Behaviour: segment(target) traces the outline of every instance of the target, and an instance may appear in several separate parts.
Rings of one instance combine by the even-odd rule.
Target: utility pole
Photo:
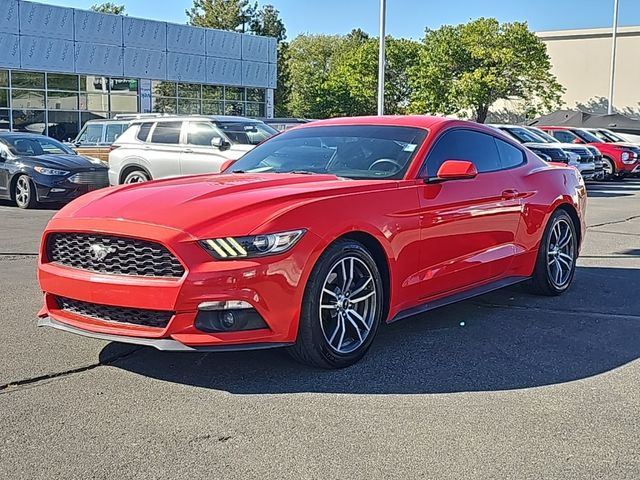
[[[616,54],[617,42],[618,13],[619,0],[614,0],[614,13],[613,18],[612,41],[611,66],[610,73],[610,82],[608,104],[608,114],[612,114],[613,112],[614,93],[615,81]]]
[[[386,10],[386,0],[380,0],[380,15],[379,48],[379,60],[378,83],[378,115],[384,115],[385,78],[385,32]]]

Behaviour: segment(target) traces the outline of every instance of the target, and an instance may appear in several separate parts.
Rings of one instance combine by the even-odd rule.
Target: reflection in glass
[[[247,102],[245,115],[251,117],[265,117],[265,103],[259,103]]]
[[[52,111],[48,111],[48,136],[52,137],[58,140],[65,141],[70,141],[77,136],[79,129],[79,119],[78,112]]]
[[[8,90],[6,89],[0,89],[0,108],[8,108],[9,104],[8,103]]]
[[[177,111],[177,103],[175,98],[154,97],[152,109],[154,113],[160,113],[175,114]]]
[[[242,116],[244,115],[244,105],[246,105],[242,102],[227,102],[229,101],[225,102],[225,112],[223,112],[227,115],[231,115]]]
[[[80,96],[80,109],[83,110],[109,111],[109,97],[106,93],[104,94],[84,94]]]
[[[249,88],[246,90],[247,100],[247,101],[260,102],[265,102],[265,90],[260,88]]]
[[[47,108],[54,110],[78,110],[78,94],[73,92],[64,92],[48,91],[47,96]]]
[[[223,100],[223,87],[219,86],[207,85],[203,85],[202,90],[202,94],[204,99],[217,100]]]
[[[176,84],[177,83],[165,81],[152,81],[152,91],[154,96],[163,97],[174,97],[177,95]]]
[[[138,83],[137,79],[131,79],[111,78],[109,82],[109,88],[111,92],[126,95],[138,95]]]
[[[13,130],[17,131],[41,134],[46,134],[45,114],[44,110],[17,110],[12,110],[13,122]]]
[[[9,78],[9,74],[8,70],[0,70],[0,87],[8,87],[9,83],[8,78]]]
[[[12,107],[20,109],[41,109],[45,107],[45,91],[29,90],[24,90],[12,89]]]
[[[81,112],[81,124],[84,125],[87,121],[97,119],[105,119],[109,117],[108,113],[104,112],[94,111],[90,112]]]
[[[55,90],[78,91],[78,75],[72,75],[60,74],[48,73],[47,76],[47,89],[51,90]]]
[[[179,98],[178,101],[178,113],[186,115],[191,114],[200,114],[200,100],[195,100]]]
[[[111,100],[110,109],[114,111],[126,113],[134,113],[138,111],[138,96],[120,95],[116,95],[112,93]]]
[[[40,89],[44,89],[45,84],[44,77],[44,73],[34,72],[28,72],[12,71],[11,76],[12,88]]]
[[[204,100],[203,102],[202,113],[206,115],[221,115],[224,113],[223,102],[219,101]]]
[[[243,101],[244,99],[244,90],[243,88],[235,87],[225,87],[225,99],[228,100],[238,100]]]
[[[178,97],[184,98],[201,99],[201,86],[198,84],[191,84],[180,83],[178,86]]]
[[[9,110],[4,109],[0,109],[0,130],[9,130],[10,128],[10,119]]]

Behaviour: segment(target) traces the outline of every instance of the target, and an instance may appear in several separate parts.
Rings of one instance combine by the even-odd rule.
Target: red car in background
[[[567,143],[586,144],[595,147],[602,153],[604,165],[605,174],[607,178],[622,178],[626,176],[640,172],[640,149],[636,145],[629,143],[607,143],[598,138],[594,135],[583,129],[573,127],[553,126],[541,126],[537,125],[537,127],[550,134],[556,138],[560,142]]]
[[[38,269],[45,305],[39,314],[40,324],[87,336],[180,351],[219,351],[287,346],[295,359],[318,367],[333,368],[347,367],[361,358],[372,343],[378,326],[525,280],[533,291],[546,295],[560,295],[571,286],[585,230],[586,189],[579,173],[572,167],[551,165],[493,128],[474,123],[428,116],[347,118],[315,122],[285,132],[256,147],[221,174],[184,177],[110,188],[87,194],[56,213],[43,234]]]

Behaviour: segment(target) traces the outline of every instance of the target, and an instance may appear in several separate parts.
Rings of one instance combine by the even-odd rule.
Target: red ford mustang
[[[477,124],[432,116],[336,119],[311,123],[269,139],[218,175],[193,176],[100,190],[86,195],[66,206],[50,221],[43,236],[38,276],[45,298],[39,324],[97,338],[152,346],[162,350],[199,351],[251,349],[287,346],[296,359],[319,367],[336,368],[350,365],[362,357],[371,344],[380,323],[398,320],[442,305],[522,281],[541,294],[558,295],[570,288],[583,235],[586,189],[576,169],[546,163],[499,132]]]

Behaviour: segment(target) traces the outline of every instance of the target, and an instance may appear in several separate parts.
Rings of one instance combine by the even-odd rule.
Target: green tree
[[[486,120],[490,107],[500,99],[522,100],[529,110],[541,111],[555,108],[561,104],[560,98],[564,90],[550,71],[551,67],[545,44],[529,30],[527,24],[518,22],[501,24],[495,19],[480,18],[465,24],[454,26],[444,26],[436,30],[427,30],[417,64],[409,70],[412,92],[410,110],[419,113],[459,114],[471,111],[475,120],[482,123]]]
[[[280,12],[272,5],[265,5],[260,9],[255,9],[252,17],[249,23],[250,31],[255,34],[264,36],[273,37],[280,43],[286,39],[286,29],[284,23],[280,17]]]
[[[119,15],[123,15],[125,10],[125,5],[119,5],[109,2],[99,4],[95,4],[90,7],[91,10],[97,12],[101,13],[105,13]]]
[[[257,4],[252,4],[247,0],[194,0],[192,8],[186,11],[190,24],[196,26],[234,31],[239,30],[245,30],[254,17],[257,9]]]

